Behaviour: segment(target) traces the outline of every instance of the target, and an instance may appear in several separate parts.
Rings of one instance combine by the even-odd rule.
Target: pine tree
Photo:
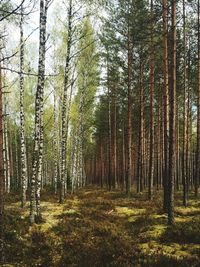
[[[175,131],[176,109],[176,0],[172,0],[171,2],[172,8],[172,59],[172,82],[170,90],[169,106],[170,110],[169,115],[169,170],[168,191],[169,197],[168,202],[168,224],[173,226],[174,222],[174,182],[175,160]]]
[[[151,45],[150,49],[151,53],[150,58],[150,148],[149,167],[149,199],[152,200],[153,194],[153,188],[154,168],[154,123],[154,90],[155,84],[154,86],[155,72],[155,59],[154,50],[155,52],[154,43],[154,9],[153,11],[154,5],[153,0],[151,0]]]
[[[197,55],[198,69],[197,74],[198,72],[197,82],[198,80],[197,87],[197,142],[196,159],[196,170],[195,177],[195,195],[197,198],[198,194],[198,190],[200,178],[200,1],[198,0],[198,48]]]
[[[167,210],[168,200],[168,161],[169,141],[169,94],[168,96],[169,88],[168,65],[168,29],[167,24],[168,26],[167,17],[167,2],[168,1],[164,0],[162,2],[162,6],[163,26],[163,70],[164,82],[163,86],[164,110],[164,171],[163,184],[164,190],[163,207],[165,211]]]

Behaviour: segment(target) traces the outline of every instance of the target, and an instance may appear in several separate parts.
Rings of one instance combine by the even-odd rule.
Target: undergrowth
[[[112,266],[123,267],[129,266],[138,267],[152,267],[156,266],[165,267],[186,266],[195,267],[200,266],[200,202],[191,199],[189,207],[184,209],[179,203],[179,195],[177,196],[176,223],[175,227],[167,227],[167,216],[161,210],[162,195],[158,192],[153,202],[146,201],[146,194],[134,195],[129,199],[122,193],[118,191],[114,192],[108,192],[105,190],[91,188],[79,191],[76,195],[68,196],[66,203],[62,206],[57,203],[56,197],[45,193],[42,207],[44,223],[38,225],[30,226],[28,218],[28,208],[21,210],[18,196],[9,197],[5,215],[5,259],[8,266],[30,267],[34,266],[51,267],[62,267],[68,266],[93,267],[97,266],[102,267]]]

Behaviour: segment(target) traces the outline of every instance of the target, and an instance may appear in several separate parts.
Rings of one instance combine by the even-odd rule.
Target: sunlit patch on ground
[[[141,209],[133,208],[131,209],[127,207],[117,207],[119,206],[115,207],[115,209],[116,213],[120,215],[121,216],[135,216],[145,214],[146,210],[147,209]]]
[[[162,199],[159,191],[153,202],[148,201],[145,193],[138,195],[133,194],[131,198],[126,198],[125,194],[119,191],[113,192],[95,188],[95,190],[90,189],[81,190],[75,195],[68,195],[64,204],[60,205],[54,197],[48,201],[47,195],[42,202],[41,207],[44,222],[30,227],[28,206],[24,209],[20,209],[20,202],[16,202],[11,199],[6,207],[7,219],[6,236],[7,261],[10,265],[23,267],[40,266],[95,266],[120,266],[124,267],[135,266],[160,266],[164,267],[185,266],[200,266],[200,211],[199,202],[192,199],[187,208],[181,207],[181,199],[178,195],[176,210],[176,226],[170,229],[167,225],[167,216],[162,211]]]

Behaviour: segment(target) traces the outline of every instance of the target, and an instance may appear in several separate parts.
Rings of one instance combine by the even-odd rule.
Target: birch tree
[[[20,129],[20,140],[21,144],[20,148],[21,162],[21,172],[22,192],[22,200],[21,205],[23,209],[26,203],[26,199],[27,179],[27,172],[26,155],[25,136],[25,123],[24,104],[24,73],[23,75],[24,69],[24,47],[23,28],[24,17],[23,14],[23,4],[21,7],[20,32],[20,80]]]
[[[66,152],[67,140],[68,133],[67,126],[67,111],[68,97],[69,79],[70,63],[72,39],[72,18],[73,13],[72,8],[73,10],[73,5],[72,0],[69,1],[68,20],[67,43],[67,48],[65,65],[64,74],[64,79],[63,94],[62,105],[61,132],[61,180],[60,187],[61,185],[60,192],[60,203],[64,203],[65,192],[65,188],[67,177],[67,167],[66,163],[67,151]]]
[[[2,78],[1,61],[0,62],[0,262],[1,264],[4,260],[4,220],[3,222],[4,216],[4,202],[5,184],[4,170],[3,155],[3,98],[3,94],[2,90],[3,90],[2,82]]]
[[[47,11],[49,6],[50,0],[40,0],[40,26],[39,49],[38,73],[38,79],[37,86],[35,102],[35,124],[34,141],[33,164],[32,168],[31,187],[30,213],[30,223],[34,223],[41,220],[40,200],[41,182],[42,169],[43,149],[43,113],[44,93],[45,71],[45,65],[46,43],[46,33]]]

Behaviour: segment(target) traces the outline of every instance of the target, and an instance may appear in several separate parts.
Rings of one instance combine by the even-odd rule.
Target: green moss
[[[200,244],[200,218],[196,217],[198,218],[194,218],[189,221],[187,221],[178,223],[177,222],[175,226],[166,228],[166,230],[162,237],[161,238],[162,241],[167,242],[171,242],[175,241],[181,243],[193,243]]]
[[[140,215],[145,214],[146,209],[142,209],[132,208],[133,209],[126,207],[115,207],[115,209],[116,213],[120,215],[121,216],[127,216]]]
[[[188,206],[190,207],[176,207],[175,210],[176,214],[183,216],[193,216],[200,215],[200,207]]]
[[[24,267],[39,266],[79,266],[118,266],[153,267],[160,266],[164,267],[187,266],[195,267],[200,266],[200,220],[198,216],[199,208],[199,202],[192,199],[189,203],[189,207],[185,209],[181,206],[176,207],[176,226],[172,228],[167,227],[167,215],[162,213],[162,195],[157,191],[154,201],[148,201],[146,192],[138,195],[133,193],[131,198],[126,198],[125,194],[119,191],[111,192],[96,188],[81,189],[76,195],[69,195],[63,206],[56,202],[54,195],[51,199],[50,193],[43,197],[42,205],[41,206],[44,222],[38,225],[30,226],[28,217],[29,213],[28,209],[21,209],[19,200],[14,197],[13,202],[9,198],[9,203],[6,208],[7,217],[6,222],[7,224],[5,233],[6,243],[7,262],[14,266]],[[181,194],[177,194],[177,201],[178,205],[182,204]]]

